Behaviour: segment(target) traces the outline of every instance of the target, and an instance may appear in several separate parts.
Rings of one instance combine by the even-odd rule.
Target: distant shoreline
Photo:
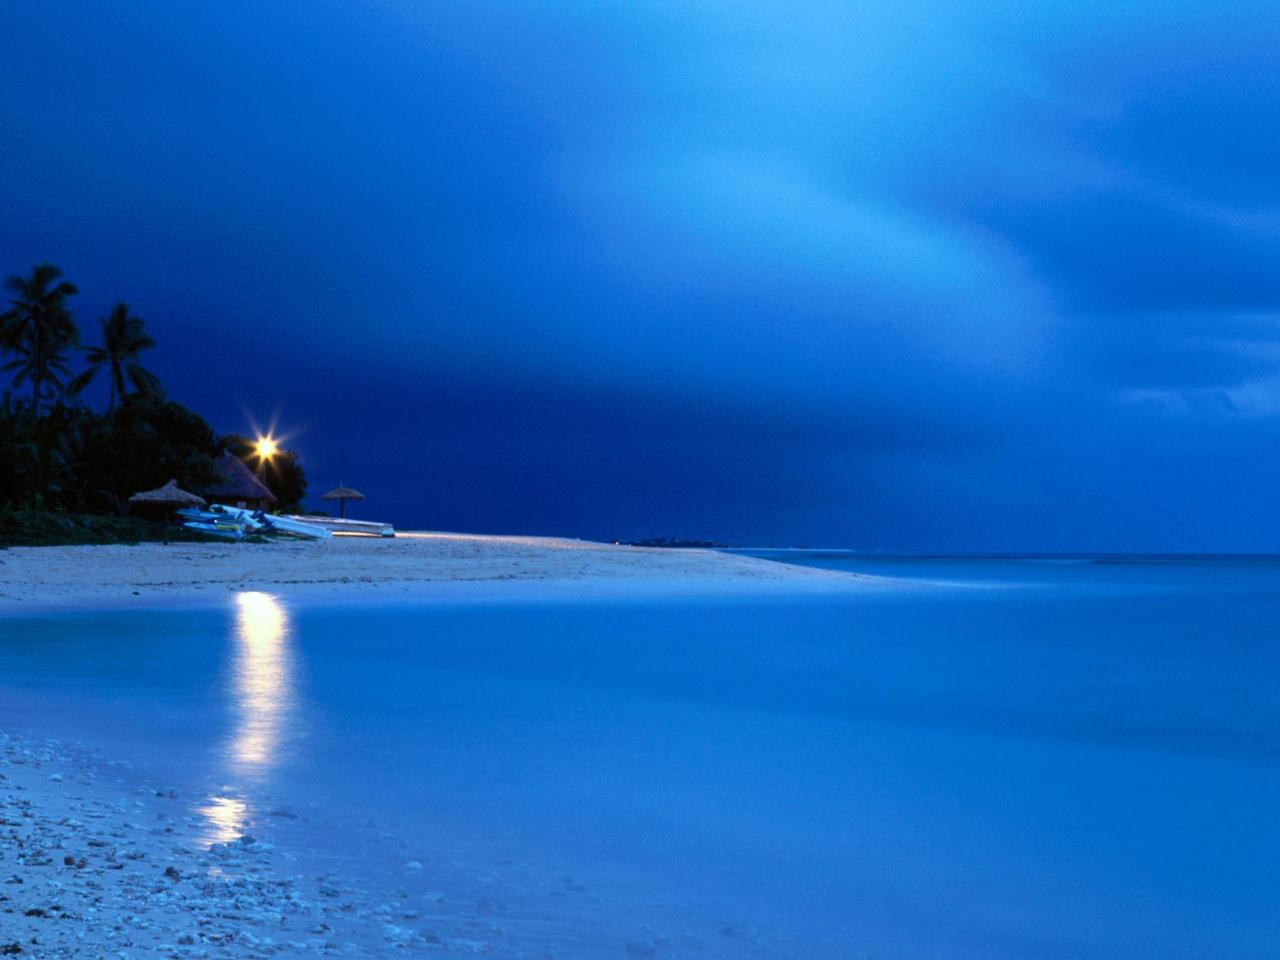
[[[773,555],[805,554],[811,556],[826,556],[873,562],[908,562],[912,561],[979,562],[1008,561],[1044,562],[1147,563],[1280,563],[1280,553],[1154,553],[1132,552],[1117,553],[1063,552],[929,553],[879,553],[849,548],[827,547],[734,547],[718,548],[721,552],[743,556],[766,557]]]

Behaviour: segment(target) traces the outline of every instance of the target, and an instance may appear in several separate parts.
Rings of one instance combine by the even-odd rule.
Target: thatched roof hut
[[[161,487],[153,490],[136,493],[129,497],[129,503],[134,504],[153,504],[167,506],[204,506],[206,502],[202,497],[177,488],[176,480],[172,479]]]
[[[171,521],[175,507],[205,506],[206,502],[202,497],[178,488],[176,480],[172,479],[162,486],[153,490],[138,492],[129,497],[130,507],[141,507],[141,512],[153,515],[162,514],[165,523]],[[169,542],[165,534],[165,544]]]
[[[243,461],[230,452],[225,451],[215,465],[219,475],[218,481],[206,488],[206,495],[214,502],[251,509],[266,509],[274,505],[278,499]]]

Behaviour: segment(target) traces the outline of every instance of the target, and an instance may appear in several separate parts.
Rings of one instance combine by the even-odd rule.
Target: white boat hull
[[[383,537],[395,537],[395,532],[393,525],[389,523],[355,520],[339,518],[290,515],[286,519],[324,528],[337,535],[357,535]]]
[[[182,524],[183,528],[203,535],[228,540],[240,540],[244,536],[242,528],[224,526],[198,521],[189,521]]]
[[[329,539],[331,535],[328,529],[312,524],[296,521],[287,517],[257,513],[246,509],[219,505],[217,510],[232,517],[256,524],[255,529],[285,533],[294,536],[310,539]]]
[[[209,512],[216,514],[221,518],[229,522],[240,524],[248,531],[252,532],[266,529],[266,525],[256,517],[253,512],[240,508],[236,508],[218,504],[214,504],[209,507]]]

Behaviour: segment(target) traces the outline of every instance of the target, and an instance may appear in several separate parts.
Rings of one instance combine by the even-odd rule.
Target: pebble
[[[138,799],[124,800],[107,783],[70,801],[60,793],[40,794],[39,783],[58,784],[70,778],[67,772],[47,772],[47,765],[74,772],[87,784],[85,761],[0,733],[0,857],[19,869],[4,874],[10,893],[0,894],[0,954],[55,960],[87,957],[154,958],[212,957],[246,960],[300,953],[321,955],[339,951],[348,956],[384,957],[388,938],[359,891],[344,888],[341,908],[326,898],[340,896],[336,878],[323,885],[315,902],[302,895],[294,879],[274,872],[275,844],[250,834],[202,848],[195,840],[206,823],[200,818],[179,819],[185,838],[140,825],[168,816],[150,804],[168,804],[178,796],[175,790],[138,789]],[[391,943],[409,944],[417,933],[399,927]],[[297,934],[306,929],[325,934],[326,940],[304,941]],[[107,769],[133,770],[126,761],[110,761]],[[17,774],[46,766],[39,780]],[[273,815],[293,819],[292,811]]]

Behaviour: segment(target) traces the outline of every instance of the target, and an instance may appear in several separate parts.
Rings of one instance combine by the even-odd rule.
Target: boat
[[[255,525],[253,529],[269,532],[277,532],[308,539],[329,539],[331,535],[329,530],[319,526],[276,515],[268,515],[262,512],[223,505],[217,505],[219,512],[236,519]]]
[[[330,530],[317,525],[296,520],[288,517],[276,515],[264,515],[260,518],[269,525],[269,529],[308,539],[329,539],[332,535]]]
[[[219,522],[226,522],[240,524],[248,531],[252,532],[266,530],[266,525],[259,517],[258,513],[238,508],[229,507],[221,504],[211,504],[208,510],[216,515]]]
[[[246,522],[238,518],[223,514],[214,510],[205,510],[194,508],[183,508],[175,511],[175,515],[190,521],[233,527],[242,529],[249,525]]]
[[[394,526],[389,523],[303,515],[287,515],[285,519],[296,521],[323,528],[336,535],[347,535],[370,536],[391,538],[395,536]]]
[[[231,526],[193,520],[182,523],[183,528],[206,536],[210,536],[228,540],[241,540],[244,535],[243,529]]]
[[[215,527],[222,530],[231,531],[242,536],[250,528],[246,523],[238,519],[214,512],[192,508],[182,508],[174,513],[184,521],[200,525],[202,526],[194,529],[202,529],[206,527]]]

